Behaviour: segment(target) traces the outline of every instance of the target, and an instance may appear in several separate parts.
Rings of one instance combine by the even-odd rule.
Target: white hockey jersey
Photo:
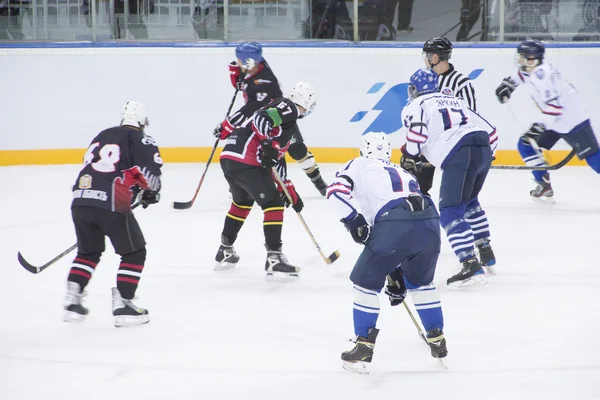
[[[327,198],[334,201],[340,215],[347,220],[353,219],[358,213],[362,214],[370,225],[374,225],[380,215],[397,205],[398,200],[403,199],[414,193],[420,193],[418,184],[414,176],[405,171],[399,166],[387,161],[362,157],[358,157],[348,162],[336,173],[336,177],[327,189]]]
[[[583,104],[581,97],[573,85],[548,63],[542,63],[529,73],[518,70],[516,74],[510,77],[516,84],[527,83],[531,90],[531,96],[542,113],[548,116],[541,121],[546,125],[546,129],[564,134],[568,133],[575,127],[584,121],[589,119],[589,115]]]
[[[495,153],[498,138],[495,127],[479,115],[467,107],[463,99],[444,95],[440,93],[431,93],[419,97],[411,101],[402,111],[403,127],[406,131],[406,149],[410,155],[423,154],[431,164],[437,167],[441,167],[446,158],[463,137],[473,132],[484,131],[488,133],[490,144]]]

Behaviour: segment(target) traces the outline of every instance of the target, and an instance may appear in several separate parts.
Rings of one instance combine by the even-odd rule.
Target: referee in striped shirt
[[[471,80],[466,76],[454,69],[454,67],[449,61],[451,57],[453,47],[451,41],[444,37],[435,37],[425,42],[423,48],[423,56],[426,66],[433,69],[439,76],[439,91],[443,94],[463,98],[472,110],[476,111],[476,103],[475,92]],[[432,186],[435,168],[425,160],[427,159],[421,158],[424,164],[421,171],[416,174],[417,179],[422,192],[427,195]]]

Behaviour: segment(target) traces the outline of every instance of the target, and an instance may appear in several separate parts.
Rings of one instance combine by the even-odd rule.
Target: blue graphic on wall
[[[369,132],[383,132],[387,134],[393,133],[401,129],[402,123],[401,112],[408,102],[408,95],[407,91],[409,83],[408,82],[395,85],[390,88],[373,107],[370,111],[377,111],[381,111],[375,119],[364,131],[363,135]],[[367,92],[368,95],[377,93],[385,86],[385,82],[378,82],[371,86]],[[370,112],[368,111],[358,111],[350,120],[350,122],[359,122]],[[485,69],[475,69],[468,75],[471,80],[475,80]]]

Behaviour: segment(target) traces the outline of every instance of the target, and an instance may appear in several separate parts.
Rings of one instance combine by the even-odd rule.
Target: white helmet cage
[[[121,125],[128,125],[137,127],[143,129],[149,125],[149,121],[147,113],[145,106],[141,103],[133,100],[128,100],[123,106],[121,114]]]
[[[299,81],[301,82],[296,83],[292,89],[290,94],[289,99],[297,105],[305,109],[304,117],[312,113],[316,105],[316,96],[315,87],[307,82]]]
[[[387,161],[391,160],[391,152],[392,152],[390,140],[386,134],[382,132],[368,132],[363,138],[360,149],[360,156],[370,159],[379,159]]]

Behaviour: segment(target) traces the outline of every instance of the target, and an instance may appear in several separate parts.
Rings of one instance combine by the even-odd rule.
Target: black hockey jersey
[[[264,60],[259,66],[258,72],[253,75],[247,74],[243,79],[241,86],[246,104],[235,113],[228,118],[231,125],[236,126],[243,124],[249,118],[259,109],[267,104],[272,100],[283,96],[279,83],[273,72],[267,62]]]
[[[132,187],[136,186],[144,190],[160,191],[160,180],[162,161],[158,148],[153,138],[147,135],[140,129],[130,126],[118,126],[104,130],[95,137],[84,156],[84,165],[73,187],[73,198],[72,207],[81,206],[99,208],[120,213],[127,213],[131,211],[131,202],[133,195]]]
[[[285,155],[296,131],[296,122],[300,115],[297,107],[291,100],[284,98],[278,98],[254,113],[251,119],[238,128],[226,139],[226,143],[221,154],[221,159],[229,159],[243,163],[257,166],[261,165],[259,152],[262,140],[270,140],[279,151],[280,160]]]

